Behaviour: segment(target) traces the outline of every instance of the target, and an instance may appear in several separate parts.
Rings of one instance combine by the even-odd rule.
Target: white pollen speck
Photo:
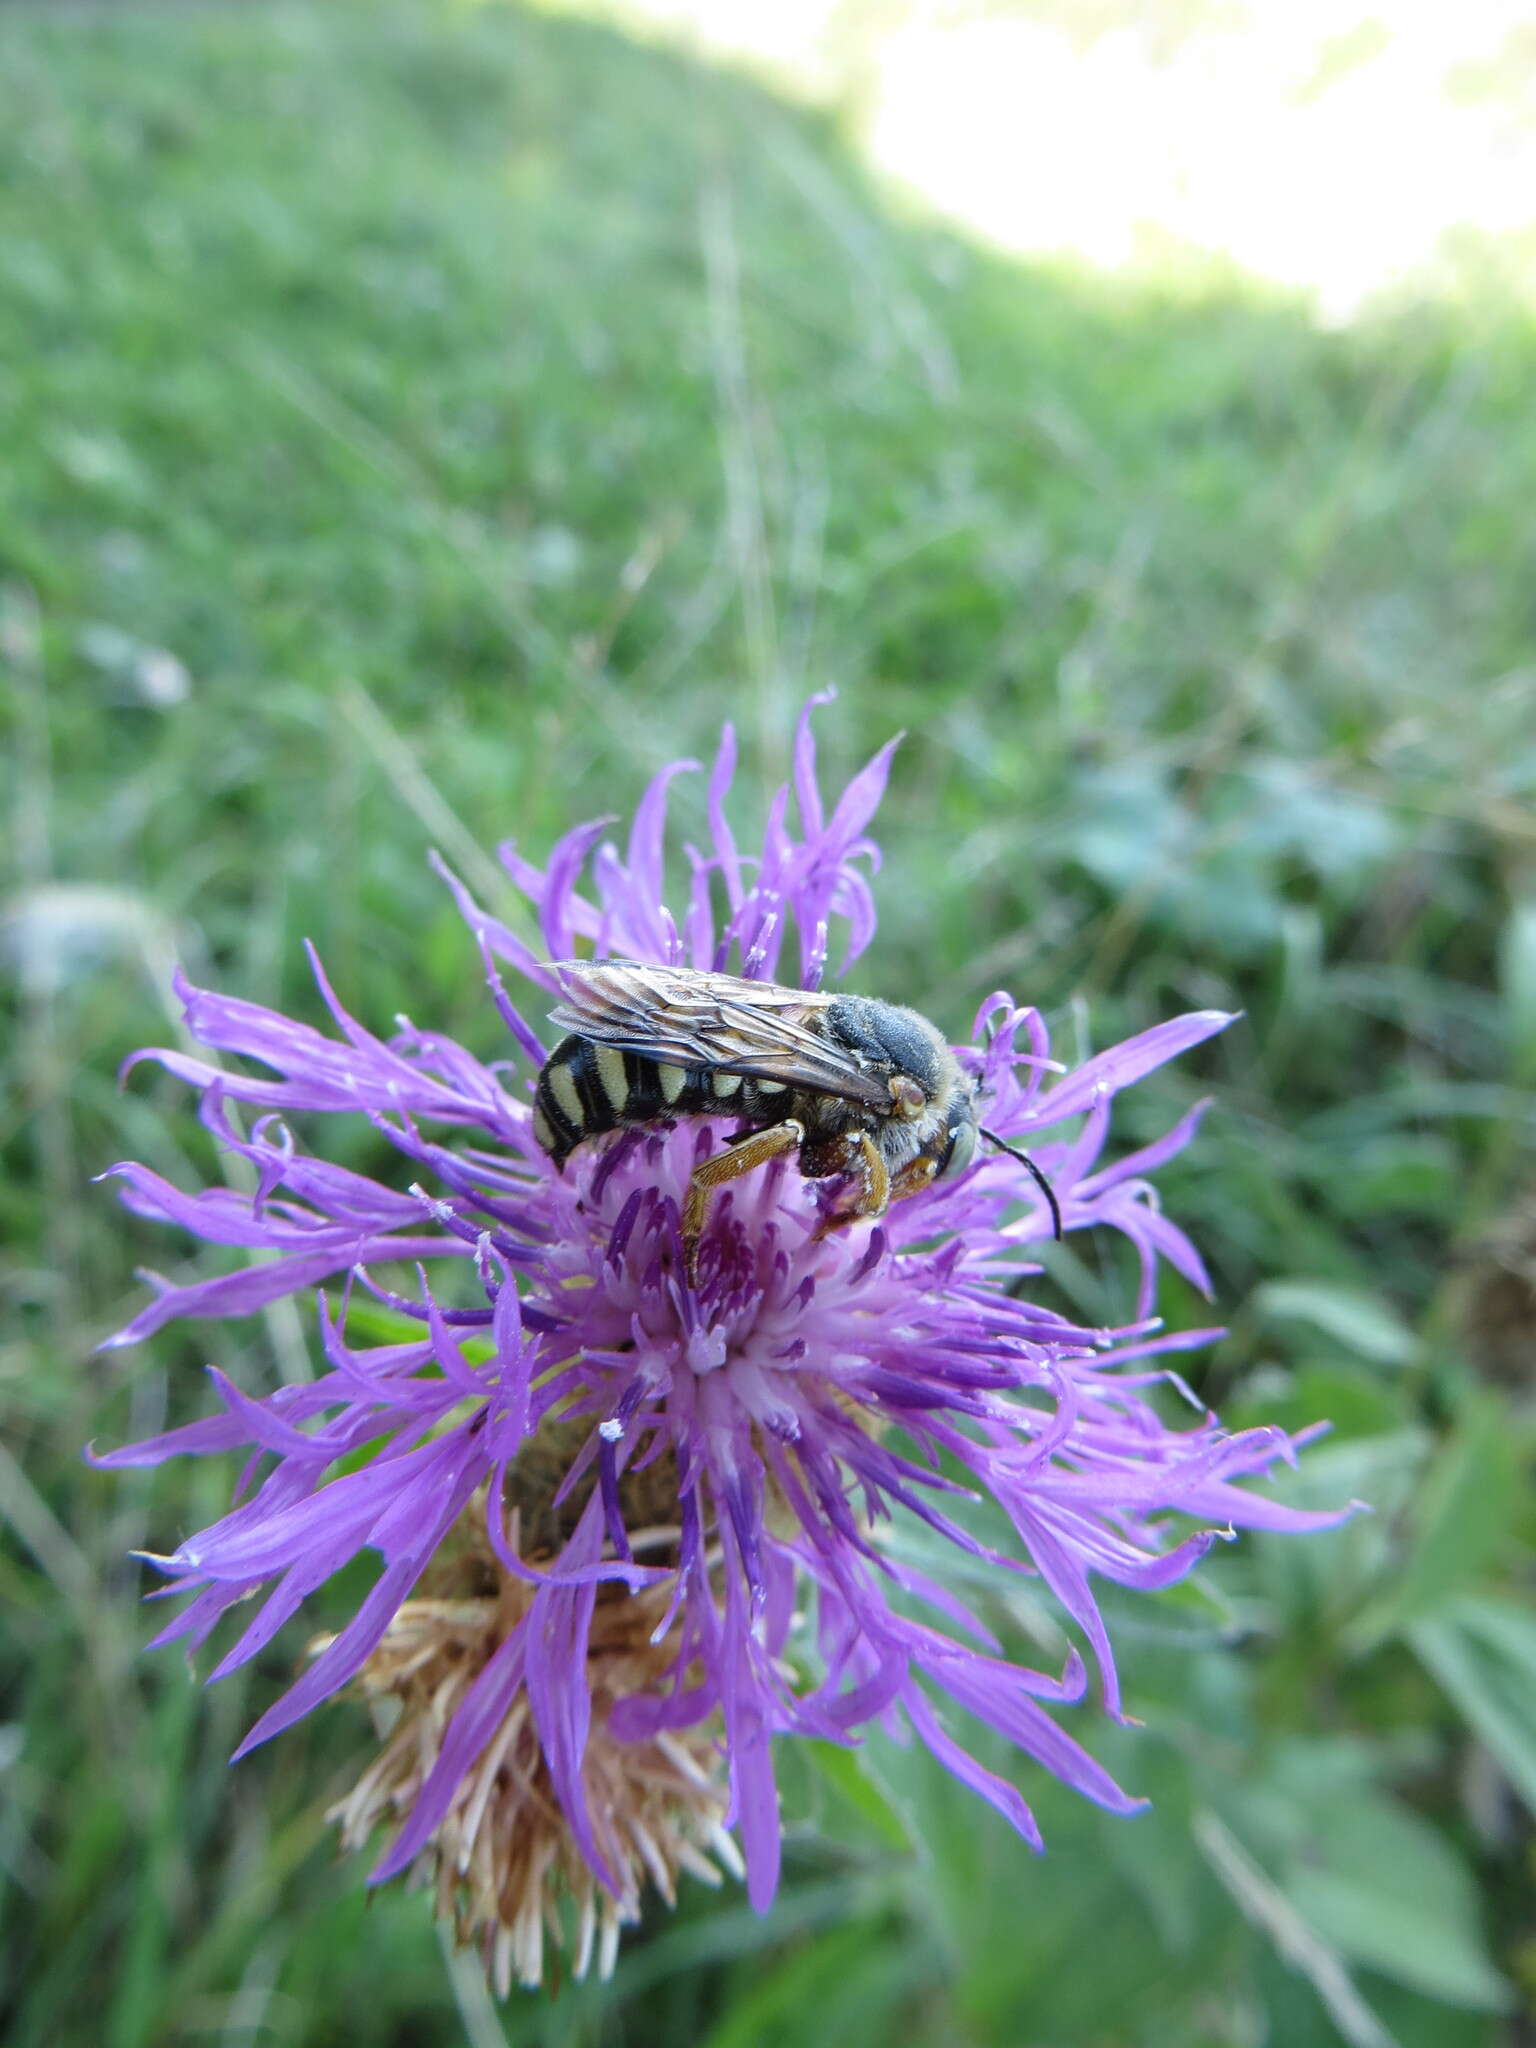
[[[437,1221],[447,1224],[457,1222],[457,1216],[450,1203],[440,1197],[435,1197],[418,1182],[410,1183],[408,1192],[418,1200]]]
[[[624,1432],[624,1424],[616,1418],[610,1418],[599,1424],[599,1434],[606,1442],[615,1443],[622,1439]]]

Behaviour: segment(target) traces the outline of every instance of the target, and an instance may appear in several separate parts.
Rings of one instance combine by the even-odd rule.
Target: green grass
[[[606,31],[506,7],[8,7],[0,17],[0,620],[12,849],[0,1191],[7,1709],[2,2005],[9,2043],[379,2043],[798,2043],[809,2037],[961,2048],[1309,2048],[1392,2037],[1407,2048],[1491,2048],[1536,1987],[1527,1807],[1536,1797],[1529,1329],[1516,1383],[1468,1327],[1479,1242],[1531,1178],[1536,1070],[1535,698],[1529,553],[1536,334],[1518,306],[1398,307],[1344,333],[1217,274],[1133,289],[994,260],[880,198],[830,123]],[[910,1758],[882,1749],[859,1785],[785,1759],[796,1838],[774,1916],[695,1894],[630,1947],[615,1983],[488,2012],[443,1962],[419,1899],[363,1896],[323,1825],[363,1725],[341,1705],[229,1773],[222,1760],[303,1647],[299,1634],[206,1695],[172,1656],[146,1657],[131,1548],[162,1548],[218,1511],[220,1474],[91,1475],[77,1453],[200,1411],[205,1343],[248,1386],[267,1385],[300,1334],[280,1318],[91,1357],[137,1296],[131,1267],[186,1259],[87,1178],[127,1154],[185,1181],[217,1169],[179,1091],[143,1070],[118,1093],[117,1060],[167,1033],[167,963],[314,1017],[299,940],[314,937],[352,1009],[378,1022],[402,1007],[489,1053],[498,1042],[463,931],[423,861],[433,843],[481,877],[500,836],[539,850],[575,818],[630,807],[648,771],[738,721],[759,806],[803,695],[834,682],[823,755],[842,770],[902,725],[870,988],[908,996],[957,1030],[999,982],[1043,1004],[1072,1049],[1197,1003],[1244,1008],[1247,1021],[1129,1107],[1128,1140],[1208,1090],[1219,1107],[1167,1189],[1208,1250],[1231,1335],[1197,1382],[1232,1421],[1335,1419],[1296,1492],[1369,1498],[1377,1513],[1325,1542],[1237,1545],[1193,1592],[1118,1604],[1135,1732],[1084,1731],[1155,1813],[1116,1823],[1046,1793],[1046,1861]],[[1095,1314],[1124,1300],[1121,1269],[1061,1260],[1056,1282]]]

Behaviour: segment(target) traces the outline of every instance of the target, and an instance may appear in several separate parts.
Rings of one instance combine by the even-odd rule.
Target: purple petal
[[[725,814],[725,801],[733,781],[736,762],[736,747],[733,727],[727,722],[722,729],[720,745],[710,777],[708,791],[708,814],[716,858],[726,887],[728,904],[733,915],[740,907],[744,892],[736,844]],[[711,964],[698,960],[700,968]]]
[[[449,1724],[435,1762],[416,1799],[407,1823],[370,1875],[369,1884],[382,1884],[409,1866],[445,1818],[457,1790],[508,1714],[522,1682],[527,1619],[514,1628],[473,1682]]]
[[[912,1685],[902,1702],[915,1730],[936,1759],[960,1781],[994,1807],[1038,1853],[1044,1844],[1030,1808],[1016,1789],[983,1767],[944,1732],[923,1696]]]
[[[893,756],[905,735],[899,734],[883,746],[851,780],[840,797],[825,835],[828,850],[837,858],[843,859],[856,850],[858,840],[884,797]]]
[[[1236,1021],[1235,1014],[1203,1010],[1160,1024],[1088,1060],[1038,1100],[1027,1127],[1040,1128],[1087,1110],[1101,1093],[1116,1093]]]
[[[389,1623],[425,1565],[422,1558],[403,1558],[387,1566],[349,1623],[292,1687],[261,1716],[232,1755],[236,1761],[299,1719],[355,1676],[381,1639]]]
[[[1198,1102],[1160,1139],[1128,1155],[1091,1177],[1078,1182],[1075,1192],[1078,1201],[1094,1201],[1113,1188],[1131,1180],[1144,1179],[1183,1150],[1195,1135],[1212,1099],[1208,1097]]]

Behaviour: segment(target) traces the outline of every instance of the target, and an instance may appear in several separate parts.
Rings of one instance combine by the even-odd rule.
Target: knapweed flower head
[[[402,1019],[386,1039],[352,1017],[315,963],[332,1030],[181,983],[189,1033],[233,1066],[162,1050],[149,1056],[200,1092],[203,1123],[254,1170],[252,1191],[178,1189],[139,1164],[114,1167],[131,1209],[262,1261],[159,1292],[111,1344],[135,1344],[174,1319],[245,1316],[286,1295],[313,1297],[322,1373],[258,1397],[209,1367],[219,1412],[99,1461],[144,1466],[181,1454],[245,1456],[231,1512],[153,1564],[188,1602],[157,1639],[201,1645],[236,1608],[244,1623],[210,1677],[246,1663],[354,1558],[373,1559],[373,1587],[250,1730],[242,1754],[349,1685],[393,1706],[394,1732],[338,1815],[348,1841],[391,1823],[375,1881],[416,1868],[501,1980],[538,1981],[545,1937],[607,1967],[645,1887],[742,1866],[754,1906],[773,1900],[781,1855],[774,1743],[801,1735],[853,1746],[875,1725],[918,1742],[1039,1846],[1025,1794],[974,1756],[966,1732],[982,1723],[1085,1797],[1118,1812],[1137,1806],[1050,1712],[1095,1689],[1117,1719],[1121,1689],[1094,1582],[1164,1588],[1237,1527],[1298,1531],[1328,1523],[1243,1486],[1295,1452],[1278,1428],[1226,1433],[1209,1414],[1171,1427],[1155,1397],[1175,1354],[1214,1333],[1164,1333],[1152,1317],[1160,1262],[1207,1289],[1198,1253],[1160,1209],[1150,1176],[1194,1135],[1198,1108],[1141,1151],[1105,1159],[1114,1097],[1230,1021],[1215,1011],[1177,1017],[1063,1072],[1037,1011],[989,994],[957,1056],[974,1080],[985,1127],[1031,1153],[1051,1180],[1067,1232],[1109,1226],[1133,1244],[1142,1274],[1136,1322],[1119,1330],[1083,1327],[1029,1298],[1050,1211],[1024,1166],[1000,1151],[851,1229],[822,1230],[829,1193],[783,1158],[735,1181],[715,1202],[691,1273],[679,1221],[694,1166],[733,1134],[730,1117],[680,1119],[586,1143],[558,1170],[532,1133],[532,1083],[549,1050],[533,1026],[559,993],[548,964],[585,953],[817,987],[831,966],[839,985],[874,936],[870,826],[893,752],[883,748],[828,810],[819,794],[808,706],[757,854],[742,853],[727,817],[735,748],[728,728],[707,781],[707,837],[669,909],[663,843],[672,766],[644,793],[623,852],[600,822],[570,832],[538,867],[509,844],[502,863],[537,915],[542,953],[444,873],[479,948],[503,1044],[493,1063]],[[1086,1646],[1054,1673],[1016,1663],[931,1563],[944,1550],[998,1573],[1043,1580]],[[307,1148],[336,1115],[367,1118],[400,1157],[387,1182],[344,1170]]]

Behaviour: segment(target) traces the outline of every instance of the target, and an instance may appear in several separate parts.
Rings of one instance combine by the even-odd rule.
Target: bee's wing
[[[552,970],[566,999],[550,1013],[550,1021],[563,1030],[653,1059],[689,1066],[706,1066],[835,1096],[889,1112],[891,1101],[886,1077],[860,1067],[856,1055],[826,1041],[808,1022],[834,999],[826,995],[684,968],[606,961],[553,963]]]

